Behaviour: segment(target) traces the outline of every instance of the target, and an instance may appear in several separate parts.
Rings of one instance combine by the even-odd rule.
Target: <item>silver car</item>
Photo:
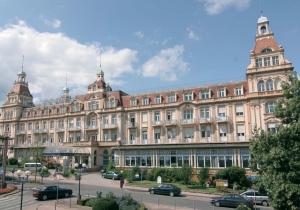
[[[259,205],[268,206],[269,204],[269,197],[267,195],[259,193],[258,191],[252,190],[248,190],[240,194],[241,195],[245,197],[246,198],[251,199],[254,203]]]

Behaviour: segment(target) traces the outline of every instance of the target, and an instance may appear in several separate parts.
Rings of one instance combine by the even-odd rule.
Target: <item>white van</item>
[[[37,171],[38,170],[42,168],[42,164],[40,163],[25,163],[24,166],[24,170],[35,171],[37,167]]]

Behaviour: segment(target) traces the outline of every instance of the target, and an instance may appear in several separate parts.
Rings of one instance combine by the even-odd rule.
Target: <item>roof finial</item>
[[[21,70],[23,74],[24,72],[24,54],[22,57],[22,63]]]

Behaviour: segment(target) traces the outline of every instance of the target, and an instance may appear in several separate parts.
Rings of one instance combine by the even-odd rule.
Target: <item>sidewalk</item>
[[[71,210],[69,209],[76,210],[92,210],[92,208],[90,207],[77,205],[76,202],[76,198],[75,198],[71,200],[71,204],[69,200],[70,199],[60,199],[57,205],[56,205],[56,201],[48,202],[41,202],[41,203],[37,205],[35,204],[27,207],[23,209],[26,210],[34,210],[32,209],[39,210],[37,209],[46,210],[52,210],[55,208],[55,204],[56,206],[56,210]]]

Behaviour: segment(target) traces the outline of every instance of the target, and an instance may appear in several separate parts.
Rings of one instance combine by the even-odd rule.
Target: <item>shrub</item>
[[[119,210],[119,207],[117,203],[114,199],[100,198],[101,199],[96,199],[96,200],[92,209],[95,210]]]
[[[232,188],[234,184],[235,183],[240,186],[246,188],[250,186],[250,181],[247,180],[246,173],[245,169],[243,168],[238,167],[234,166],[235,167],[231,167],[223,169],[217,172],[216,177],[218,179],[223,179],[228,180],[229,187],[231,187]]]
[[[8,159],[8,164],[11,165],[18,165],[18,160],[15,158],[13,157]]]
[[[100,198],[90,198],[88,199],[87,200],[85,203],[85,206],[94,207],[96,203]]]
[[[180,172],[180,177],[184,184],[189,184],[191,181],[192,172],[192,168],[189,166],[186,165],[184,166],[179,170]]]
[[[209,169],[207,168],[201,168],[198,175],[199,184],[202,186],[204,186],[206,181],[209,177]]]

